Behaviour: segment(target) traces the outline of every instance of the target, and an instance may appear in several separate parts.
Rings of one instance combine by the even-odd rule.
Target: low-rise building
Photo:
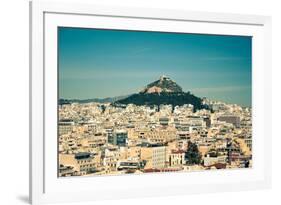
[[[173,167],[176,166],[180,166],[184,164],[185,164],[185,152],[182,150],[172,150],[170,154],[169,152],[169,166]]]

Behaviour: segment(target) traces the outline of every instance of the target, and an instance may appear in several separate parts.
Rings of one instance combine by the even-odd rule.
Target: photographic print
[[[165,32],[102,29],[58,27],[58,173],[58,177],[83,176],[91,176],[172,172],[183,172],[251,168],[252,160],[252,36],[219,35]]]

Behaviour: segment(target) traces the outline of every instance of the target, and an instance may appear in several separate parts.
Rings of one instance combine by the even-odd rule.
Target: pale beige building
[[[141,150],[141,160],[145,160],[146,162],[145,169],[158,168],[163,168],[165,167],[166,155],[166,147],[164,146],[152,146],[150,147],[142,147]]]
[[[72,167],[74,171],[75,171],[79,174],[77,175],[86,175],[84,174],[95,172],[100,165],[100,154],[93,155],[93,154],[82,152],[83,153],[73,154],[59,154],[59,161],[60,165],[62,165],[66,167]]]
[[[135,138],[140,139],[144,139],[148,141],[150,143],[165,143],[173,141],[177,139],[177,133],[176,135],[177,130],[174,128],[170,127],[166,129],[152,129],[154,130],[148,129],[137,130],[132,133],[130,133],[130,137],[133,139]]]
[[[168,157],[169,166],[173,167],[176,166],[183,166],[181,165],[185,164],[185,152],[182,150],[172,150],[170,154],[169,152],[169,159]]]

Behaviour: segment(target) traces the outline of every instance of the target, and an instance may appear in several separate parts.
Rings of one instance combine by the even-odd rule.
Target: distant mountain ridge
[[[60,105],[64,104],[79,103],[89,103],[93,102],[102,103],[112,103],[119,100],[129,97],[131,95],[126,95],[124,96],[118,96],[114,97],[100,98],[84,99],[59,99],[59,103]]]

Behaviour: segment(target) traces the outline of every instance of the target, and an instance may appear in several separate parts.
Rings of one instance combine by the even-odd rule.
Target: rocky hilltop
[[[178,93],[183,92],[181,87],[174,81],[169,78],[170,77],[165,76],[161,76],[159,80],[153,82],[147,85],[140,93],[160,93],[164,92],[171,93]]]

